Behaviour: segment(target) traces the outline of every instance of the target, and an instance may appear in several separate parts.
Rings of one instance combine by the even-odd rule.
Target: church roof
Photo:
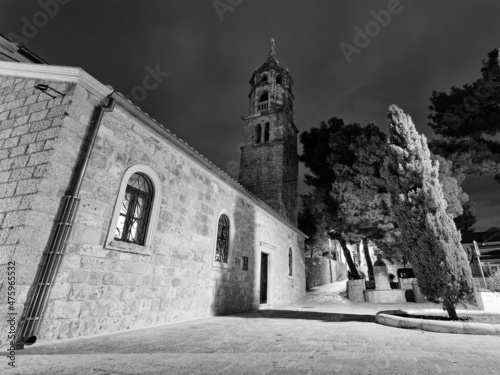
[[[33,52],[18,43],[7,36],[0,34],[0,61],[14,62],[29,63],[44,64],[48,64],[47,62]]]

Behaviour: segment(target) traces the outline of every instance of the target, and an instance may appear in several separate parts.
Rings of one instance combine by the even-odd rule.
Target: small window
[[[261,141],[261,137],[262,127],[259,123],[259,125],[257,125],[256,130],[256,143],[260,143]]]
[[[282,85],[283,79],[281,74],[278,74],[277,78],[276,79],[276,83],[280,85]]]
[[[268,82],[268,78],[267,74],[263,74],[261,77],[261,82],[267,83]]]
[[[222,214],[219,219],[217,233],[217,241],[216,245],[215,262],[228,263],[229,236],[229,221],[228,217],[224,214]]]
[[[268,101],[268,92],[266,91],[262,93],[259,98],[259,102],[264,102]]]
[[[264,129],[264,142],[268,142],[269,141],[270,133],[270,123],[268,122],[266,122]]]
[[[292,250],[293,249],[289,248],[289,253],[288,257],[289,263],[289,276],[293,276],[293,257]]]
[[[146,235],[153,197],[153,186],[150,180],[142,173],[135,173],[129,178],[121,206],[120,212],[115,232],[114,240],[141,245],[145,244]]]

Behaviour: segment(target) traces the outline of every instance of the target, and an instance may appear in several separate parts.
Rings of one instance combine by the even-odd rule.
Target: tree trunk
[[[451,320],[458,320],[458,317],[454,304],[446,297],[443,298],[443,303],[446,310]]]
[[[353,276],[358,279],[360,278],[359,274],[352,259],[351,254],[348,248],[347,247],[346,241],[341,237],[341,235],[336,233],[330,238],[337,240],[340,244],[342,248],[344,255],[350,271]]]
[[[366,260],[368,270],[368,274],[371,281],[372,280],[374,279],[374,274],[372,261],[370,257],[368,245],[368,239],[366,238],[362,239],[364,255]]]

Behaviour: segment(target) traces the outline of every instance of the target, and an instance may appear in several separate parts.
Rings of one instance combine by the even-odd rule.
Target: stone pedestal
[[[348,299],[353,302],[365,302],[364,292],[365,290],[365,281],[364,279],[360,279],[358,280],[348,280],[347,283],[347,289]]]
[[[417,303],[425,303],[426,301],[425,297],[421,292],[419,287],[417,283],[413,283],[412,287],[414,295],[415,301]]]
[[[374,266],[373,268],[374,272],[375,286],[375,290],[389,290],[391,289],[389,281],[389,277],[388,270],[387,266]]]
[[[365,290],[365,296],[366,302],[373,303],[406,303],[405,292],[404,290],[396,289],[390,290]]]
[[[375,290],[366,290],[364,293],[366,302],[373,303],[406,303],[405,292],[404,290],[395,289],[391,289],[389,279],[388,270],[387,266],[374,266]]]

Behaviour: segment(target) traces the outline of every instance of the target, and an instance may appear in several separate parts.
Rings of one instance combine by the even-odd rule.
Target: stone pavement
[[[500,337],[436,333],[396,328],[375,324],[375,313],[379,310],[440,307],[432,304],[380,305],[364,303],[352,303],[345,299],[345,281],[316,288],[301,301],[278,309],[204,319],[97,337],[38,344],[16,353],[16,369],[7,370],[7,357],[0,357],[0,372],[7,375],[22,374],[67,374],[120,375],[143,374],[268,374],[306,375],[329,374],[495,374],[500,375]]]

